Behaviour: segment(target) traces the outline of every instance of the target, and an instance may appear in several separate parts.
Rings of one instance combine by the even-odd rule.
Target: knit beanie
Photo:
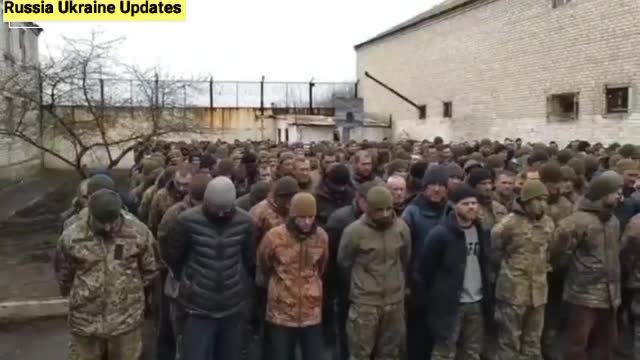
[[[91,216],[102,223],[109,223],[115,221],[120,215],[122,208],[122,201],[119,195],[115,191],[104,188],[97,191],[90,197],[88,206]]]
[[[540,197],[549,195],[547,187],[541,181],[537,180],[527,180],[524,184],[521,190],[520,197],[523,202],[526,202],[533,199]]]
[[[256,163],[257,161],[257,157],[254,153],[248,152],[247,152],[242,155],[242,157],[241,162],[244,164]]]
[[[503,156],[499,155],[495,154],[497,155],[492,155],[486,158],[485,163],[489,169],[500,168],[504,167],[505,165],[505,160]]]
[[[378,180],[371,180],[373,181],[368,181],[361,184],[357,187],[357,194],[365,199],[370,189],[371,190],[373,187],[378,186],[383,186],[383,184]]]
[[[589,183],[585,197],[592,201],[596,201],[601,199],[610,194],[618,191],[622,187],[623,183],[623,178],[617,172],[609,170],[611,171],[606,171],[601,174],[597,176]]]
[[[561,164],[563,165],[568,163],[571,159],[573,155],[570,149],[564,149],[560,151],[559,151],[557,155],[557,161]]]
[[[101,174],[97,174],[92,176],[88,181],[87,186],[87,195],[91,195],[102,189],[107,189],[112,191],[116,191],[116,187],[114,182],[109,176]]]
[[[531,165],[537,162],[544,162],[548,161],[548,156],[546,152],[539,149],[537,149],[528,157],[527,162],[530,166]]]
[[[275,196],[284,196],[293,195],[299,192],[299,186],[297,181],[293,177],[289,176],[286,176],[281,178],[276,181],[273,188],[273,192]]]
[[[476,168],[472,170],[471,171],[467,181],[470,186],[474,188],[480,183],[483,181],[488,180],[493,180],[493,177],[491,173],[488,169],[480,168]]]
[[[431,167],[425,172],[422,183],[424,189],[430,185],[439,185],[446,186],[448,182],[448,171],[446,167],[438,165]]]
[[[584,158],[585,170],[585,174],[591,174],[595,173],[598,169],[600,164],[597,158],[591,155],[589,155]]]
[[[585,173],[585,167],[584,160],[581,158],[576,158],[574,157],[566,164],[574,170],[577,176],[583,176]]]
[[[445,166],[447,170],[448,176],[449,178],[456,177],[461,179],[464,178],[464,172],[462,168],[457,164],[453,162],[451,162]]]
[[[202,201],[208,184],[212,179],[210,175],[201,173],[194,176],[190,185],[189,192],[190,197],[194,200],[198,201]]]
[[[638,162],[634,160],[630,159],[622,159],[615,164],[615,169],[619,174],[624,175],[625,170],[626,171],[638,171],[640,168]]]
[[[449,196],[449,200],[455,204],[456,204],[465,199],[472,198],[476,198],[477,200],[478,195],[477,191],[473,188],[466,184],[462,184],[462,185],[457,187],[451,192]]]
[[[349,169],[345,165],[341,164],[333,164],[329,169],[326,175],[328,180],[332,183],[338,186],[345,186],[351,184],[351,177]]]
[[[469,159],[464,165],[464,171],[467,172],[468,172],[475,168],[480,168],[482,167],[482,163],[480,161],[473,159]]]
[[[554,162],[548,162],[542,166],[539,170],[540,180],[544,183],[557,183],[563,180],[562,172],[559,165]]]
[[[577,175],[573,169],[571,167],[567,166],[562,166],[560,169],[562,174],[563,180],[566,181],[574,181],[577,179]]]
[[[258,199],[262,200],[266,198],[268,194],[271,189],[271,184],[265,181],[257,181],[251,188],[250,193],[250,197],[253,199]]]
[[[623,144],[618,151],[619,154],[624,158],[632,158],[636,156],[637,154],[637,149],[634,145],[630,144]]]
[[[316,216],[317,212],[316,200],[312,194],[305,192],[300,192],[293,196],[289,210],[289,217],[312,217]]]
[[[233,182],[227,177],[223,176],[219,176],[208,182],[204,195],[204,202],[207,208],[214,211],[227,211],[233,209],[236,198],[236,190]]]
[[[608,167],[608,169],[615,170],[616,170],[616,165],[617,165],[619,161],[623,159],[622,155],[618,154],[612,154],[608,159],[608,163],[607,161]]]
[[[232,160],[228,158],[223,158],[218,164],[217,171],[217,175],[222,176],[229,176],[233,173],[234,165]]]
[[[425,161],[420,160],[416,162],[410,166],[409,172],[411,176],[412,177],[417,179],[422,180],[427,170],[429,164]]]
[[[407,172],[409,168],[409,163],[405,160],[395,159],[388,163],[386,168],[387,174],[391,175],[395,173],[396,172]]]
[[[392,207],[393,203],[393,199],[391,194],[387,188],[382,186],[373,186],[367,194],[367,201],[368,207],[371,211]]]
[[[278,158],[278,164],[282,164],[283,162],[287,160],[291,160],[295,159],[295,154],[291,152],[281,152]]]
[[[159,162],[154,159],[148,158],[150,159],[144,159],[142,162],[142,175],[146,178],[147,178],[154,173],[157,169],[161,169],[163,167],[162,166]]]

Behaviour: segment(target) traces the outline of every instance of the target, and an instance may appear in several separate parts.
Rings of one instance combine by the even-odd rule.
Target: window
[[[452,116],[452,102],[448,101],[450,102],[444,102],[443,105],[443,118],[451,118]]]
[[[552,0],[552,8],[557,8],[561,6],[565,5],[571,2],[573,0]]]
[[[564,93],[560,94],[554,94],[547,97],[547,118],[550,120],[557,120],[561,121],[578,119],[579,111],[579,93]]]
[[[20,29],[19,36],[19,50],[20,48],[21,59],[22,63],[27,63],[27,59],[26,38],[26,30],[24,29]]]
[[[608,87],[605,89],[606,105],[606,113],[611,114],[628,113],[629,111],[630,88],[627,86],[622,87]]]

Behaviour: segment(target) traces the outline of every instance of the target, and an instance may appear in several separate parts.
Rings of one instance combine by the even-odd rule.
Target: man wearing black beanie
[[[421,193],[418,193],[402,214],[402,218],[410,229],[412,254],[410,261],[409,269],[413,269],[416,257],[421,251],[427,236],[440,221],[444,213],[447,197],[448,169],[444,166],[436,165],[428,169],[424,174],[422,181]],[[425,310],[426,300],[413,295],[413,288],[417,285],[410,277],[408,284],[412,295],[407,298],[407,332],[408,360],[421,360],[427,358],[430,351],[430,343],[424,339],[426,331],[424,320],[426,316]]]
[[[317,219],[320,226],[324,227],[327,222],[330,215],[336,210],[352,203],[355,193],[354,186],[351,179],[349,168],[342,164],[333,164],[325,173],[321,182],[318,186],[315,192],[318,210]]]

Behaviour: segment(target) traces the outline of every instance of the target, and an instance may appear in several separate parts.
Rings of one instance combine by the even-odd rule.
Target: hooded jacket
[[[351,186],[347,186],[344,190],[339,192],[334,190],[329,182],[325,178],[317,188],[315,195],[317,203],[317,208],[318,212],[317,219],[320,226],[325,227],[329,217],[332,213],[338,209],[351,204],[355,196],[355,189]]]
[[[569,258],[568,271],[564,288],[563,299],[572,304],[596,308],[610,308],[619,306],[621,301],[620,286],[621,271],[619,258],[620,252],[620,229],[618,219],[611,214],[607,214],[600,201],[591,201],[583,197],[578,205],[578,211],[560,221],[555,231],[552,247],[552,256],[561,256],[566,254]]]
[[[258,249],[258,270],[268,282],[268,288],[266,320],[275,325],[290,327],[304,327],[320,324],[322,320],[323,283],[321,279],[328,263],[328,238],[326,233],[323,229],[318,227],[314,233],[307,237],[302,238],[290,231],[285,223],[268,231]]]
[[[526,213],[521,204],[520,199],[515,199],[512,206],[513,211],[495,226],[491,232],[491,258],[500,264],[496,282],[495,299],[514,305],[537,307],[546,304],[548,292],[547,275],[550,268],[549,246],[552,240],[555,225],[549,216],[545,215],[539,220],[533,220]]]
[[[368,215],[364,214],[356,221],[348,226],[344,231],[341,238],[338,252],[337,261],[342,270],[351,275],[349,299],[354,303],[377,306],[394,304],[404,301],[406,284],[405,280],[411,252],[411,244],[409,228],[401,219],[396,219],[392,225],[385,229],[381,229],[370,219]]]
[[[427,323],[432,335],[438,338],[449,338],[453,330],[453,326],[459,310],[461,294],[463,289],[467,260],[467,245],[465,235],[457,220],[455,212],[450,212],[427,236],[424,247],[417,258],[412,276],[416,285],[415,294],[421,303],[426,303]],[[482,302],[486,317],[489,316],[492,300],[491,287],[487,286],[489,277],[487,268],[489,261],[487,250],[484,245],[488,243],[489,234],[477,220],[473,225],[477,229],[479,247],[478,258],[481,270],[483,298]]]

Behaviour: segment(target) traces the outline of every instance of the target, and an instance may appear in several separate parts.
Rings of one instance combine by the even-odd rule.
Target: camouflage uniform
[[[367,215],[363,215],[360,219],[349,225],[344,231],[340,241],[337,261],[340,266],[350,274],[350,306],[347,323],[347,330],[351,360],[369,360],[373,354],[376,359],[398,359],[406,337],[404,300],[406,288],[405,276],[410,256],[411,248],[410,231],[405,222],[399,218],[390,228],[380,231]]]
[[[493,199],[490,206],[488,206],[483,204],[479,204],[478,211],[478,217],[482,224],[484,228],[488,230],[492,229],[494,225],[501,221],[508,213],[507,208]]]
[[[88,211],[83,211],[80,219],[64,231],[58,242],[54,265],[57,280],[62,294],[69,297],[69,310],[68,321],[72,335],[70,347],[71,359],[86,360],[102,360],[108,348],[109,359],[139,359],[142,349],[140,332],[142,327],[145,306],[144,289],[156,275],[158,267],[155,253],[153,247],[154,239],[149,230],[129,214],[123,212],[121,227],[115,231],[113,238],[105,239],[92,233],[87,220]]]
[[[508,212],[512,211],[512,208],[514,196],[504,196],[497,192],[494,192],[493,200],[497,202],[506,208]]]
[[[634,318],[633,325],[633,360],[640,360],[640,213],[632,217],[625,228],[622,238],[623,250],[621,254],[621,258],[622,264],[629,275],[626,280],[625,286],[633,292],[631,303],[631,312]]]
[[[547,299],[547,273],[550,269],[549,248],[554,233],[554,224],[551,218],[545,215],[539,220],[533,220],[526,215],[519,202],[515,201],[513,207],[514,211],[506,217],[493,228],[491,236],[494,256],[501,261],[497,278],[495,295],[497,300],[495,317],[498,327],[498,337],[497,359],[504,360],[523,358],[532,359],[541,359],[541,346],[540,342],[544,321],[544,310]]]
[[[170,184],[167,188],[159,190],[154,196],[149,209],[149,214],[147,224],[152,233],[156,235],[161,218],[169,208],[176,203],[183,200],[184,197],[177,193],[172,187],[170,182]]]
[[[556,264],[552,272],[548,274],[549,293],[547,305],[545,309],[545,324],[542,339],[542,349],[545,359],[550,360],[558,360],[562,359],[561,341],[562,337],[562,331],[566,316],[566,308],[563,303],[562,298],[562,294],[566,272],[565,268]],[[560,196],[557,202],[549,203],[546,213],[553,221],[557,225],[560,221],[573,213],[574,209],[574,205],[565,196]]]
[[[482,305],[481,301],[474,303],[461,303],[453,328],[452,337],[445,342],[437,341],[433,349],[431,357],[432,360],[450,360],[457,359],[466,360],[479,359],[482,352],[482,348],[484,333],[484,319]],[[465,345],[458,352],[457,345],[460,342]]]
[[[273,228],[283,224],[286,222],[286,217],[277,212],[275,203],[273,201],[271,195],[268,198],[260,202],[251,208],[249,212],[256,224],[259,234],[263,235]],[[257,241],[261,241],[260,237]]]
[[[147,223],[148,219],[149,209],[152,201],[155,195],[159,190],[157,183],[145,190],[140,201],[137,214],[139,219],[145,223]]]

